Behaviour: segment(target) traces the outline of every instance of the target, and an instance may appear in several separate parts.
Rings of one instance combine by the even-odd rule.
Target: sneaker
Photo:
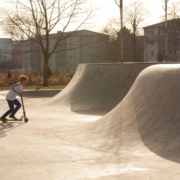
[[[9,117],[15,120],[18,120],[14,115],[10,115]]]
[[[0,118],[0,119],[3,123],[7,123],[7,119],[5,118]]]

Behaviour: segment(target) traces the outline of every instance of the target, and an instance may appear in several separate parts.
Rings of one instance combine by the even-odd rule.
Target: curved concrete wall
[[[57,104],[64,106],[68,106],[72,111],[79,112],[91,112],[89,113],[98,112],[107,112],[113,109],[125,96],[131,87],[135,80],[138,75],[141,71],[149,66],[154,65],[151,63],[131,63],[117,64],[83,64],[79,65],[74,77],[68,86],[59,94],[52,98],[48,104],[52,105]]]
[[[96,121],[83,125],[81,125],[72,129],[70,134],[65,134],[65,137],[72,140],[77,143],[81,143],[85,146],[96,148],[100,147],[104,150],[110,150],[112,149],[122,153],[124,152],[132,156],[132,155],[143,154],[143,156],[149,156],[152,152],[164,158],[180,163],[180,158],[176,158],[180,156],[180,88],[180,65],[155,65],[157,66],[152,66],[146,69],[139,75],[134,84],[124,99],[111,111],[103,117]]]

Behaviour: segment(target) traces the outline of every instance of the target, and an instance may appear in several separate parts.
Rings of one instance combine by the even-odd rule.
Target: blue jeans
[[[3,118],[5,118],[10,114],[14,116],[19,109],[20,109],[21,105],[21,103],[16,99],[13,101],[7,100],[8,104],[10,108],[1,118],[5,119]],[[14,103],[16,106],[15,110],[14,108]]]

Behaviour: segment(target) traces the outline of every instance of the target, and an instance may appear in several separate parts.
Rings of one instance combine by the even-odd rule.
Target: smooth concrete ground
[[[104,148],[100,149],[95,149],[84,146],[77,143],[66,140],[66,136],[61,136],[58,134],[62,131],[67,130],[71,133],[70,128],[95,121],[101,117],[97,116],[93,116],[77,114],[65,109],[60,110],[56,109],[49,111],[48,108],[42,108],[45,99],[26,99],[25,102],[27,113],[29,120],[28,124],[21,122],[10,122],[6,124],[0,123],[0,174],[1,180],[72,180],[89,180],[93,179],[98,180],[125,180],[129,179],[136,180],[149,180],[153,179],[158,180],[180,179],[180,164],[175,162],[170,161],[153,154],[150,150],[146,149],[145,156],[143,153],[131,154],[131,152],[118,153],[109,151],[104,151]],[[5,104],[5,100],[2,100],[0,106],[0,113],[4,112],[7,108]],[[17,116],[21,117],[22,109]],[[40,102],[42,106],[38,106]]]
[[[108,106],[114,109],[109,112],[93,113],[93,106],[100,107],[111,98],[115,100],[115,95],[106,96],[106,89],[98,89],[98,95],[90,92],[96,89],[97,82],[91,79],[94,77],[88,67],[81,67],[68,87],[58,95],[52,98],[31,98],[25,97],[25,106],[29,120],[28,124],[21,122],[9,122],[6,124],[0,123],[0,180],[95,180],[176,180],[180,180],[180,129],[180,100],[180,86],[179,82],[180,76],[180,65],[162,65],[149,67],[139,75],[129,92],[116,107]],[[94,74],[101,74],[100,79],[102,84],[107,82],[106,70],[110,65],[94,66]],[[81,104],[87,105],[87,99],[91,99],[88,109],[85,107],[88,112],[83,111],[78,113],[74,103],[77,99],[78,90],[80,91],[78,109],[81,107]],[[0,99],[0,115],[8,109],[5,99]],[[91,81],[87,81],[93,85],[90,90],[84,85],[83,77],[86,75]],[[111,86],[108,90],[110,93],[118,79],[112,78]],[[122,84],[121,90],[127,89],[119,79],[118,83]],[[22,114],[22,108],[17,115],[19,118]]]

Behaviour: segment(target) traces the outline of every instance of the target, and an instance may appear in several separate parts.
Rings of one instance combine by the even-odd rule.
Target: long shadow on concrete
[[[6,133],[7,132],[8,132],[16,128],[18,128],[18,127],[23,125],[24,123],[25,122],[21,123],[20,123],[17,125],[16,126],[12,124],[17,124],[17,122],[9,122],[7,123],[0,123],[0,138],[3,138],[7,136]]]

